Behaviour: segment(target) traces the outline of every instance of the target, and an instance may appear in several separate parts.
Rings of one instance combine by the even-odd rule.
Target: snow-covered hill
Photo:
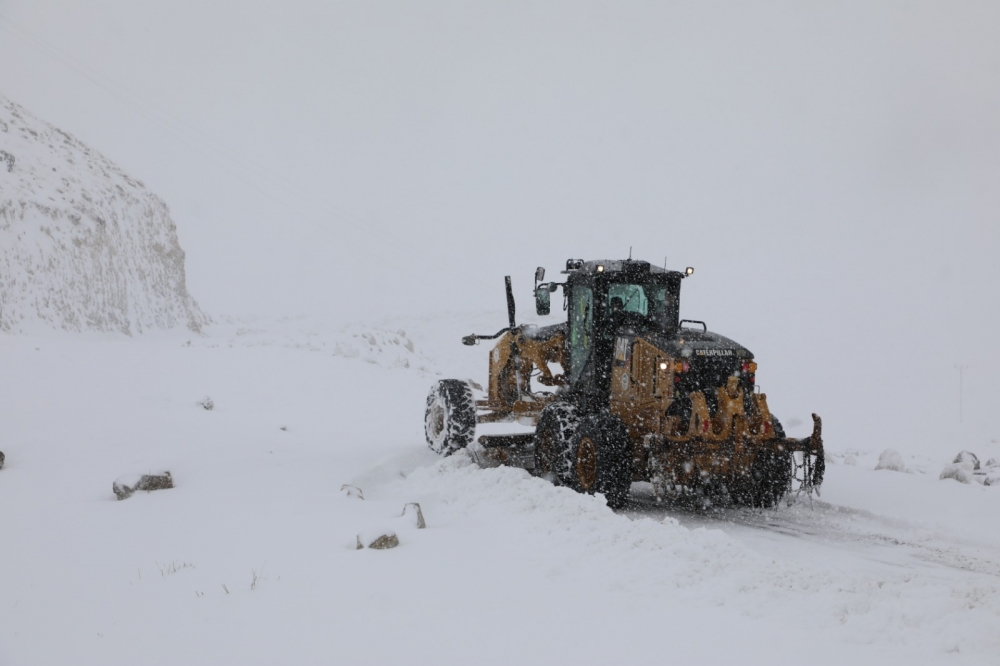
[[[26,331],[41,326],[74,331],[92,330],[138,334],[148,329],[184,326],[197,330],[208,321],[186,288],[184,257],[166,204],[116,165],[69,134],[37,118],[13,102],[0,95],[0,329],[9,332]]]

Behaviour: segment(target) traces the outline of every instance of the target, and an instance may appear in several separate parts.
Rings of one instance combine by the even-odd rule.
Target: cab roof
[[[680,272],[669,270],[659,266],[652,265],[648,262],[641,260],[594,260],[568,259],[563,274],[579,274],[624,273],[636,275],[654,274],[661,275],[674,275],[683,278],[684,274]]]

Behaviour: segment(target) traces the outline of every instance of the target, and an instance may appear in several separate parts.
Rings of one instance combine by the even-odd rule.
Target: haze
[[[556,276],[568,257],[635,257],[697,270],[684,286],[682,314],[744,343],[758,356],[761,383],[779,412],[807,421],[810,410],[821,413],[836,447],[922,449],[940,452],[997,447],[998,279],[1000,188],[1000,5],[989,2],[671,3],[155,2],[112,0],[98,2],[0,2],[0,80],[4,94],[109,156],[169,202],[185,250],[190,291],[212,315],[333,313],[347,321],[495,308],[502,326],[502,276],[512,274],[522,314],[530,311],[531,273],[538,264]],[[957,365],[966,365],[961,422]]]

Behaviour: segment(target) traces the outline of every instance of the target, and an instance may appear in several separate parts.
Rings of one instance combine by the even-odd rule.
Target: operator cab
[[[566,267],[567,280],[563,285],[568,311],[567,353],[568,358],[567,377],[570,386],[601,393],[610,376],[610,361],[615,338],[620,334],[635,335],[653,334],[673,335],[679,327],[680,284],[686,274],[654,266],[645,261],[629,260],[610,260],[596,261],[568,260]],[[540,293],[546,296],[557,285],[544,283],[536,288],[536,302]]]

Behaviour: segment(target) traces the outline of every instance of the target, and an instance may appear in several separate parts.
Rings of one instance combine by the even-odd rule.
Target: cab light
[[[596,266],[596,270],[599,274],[600,273],[604,272],[605,268],[603,265],[598,265]]]
[[[669,365],[665,362],[661,362],[659,365],[660,370],[667,370],[668,366]]]

